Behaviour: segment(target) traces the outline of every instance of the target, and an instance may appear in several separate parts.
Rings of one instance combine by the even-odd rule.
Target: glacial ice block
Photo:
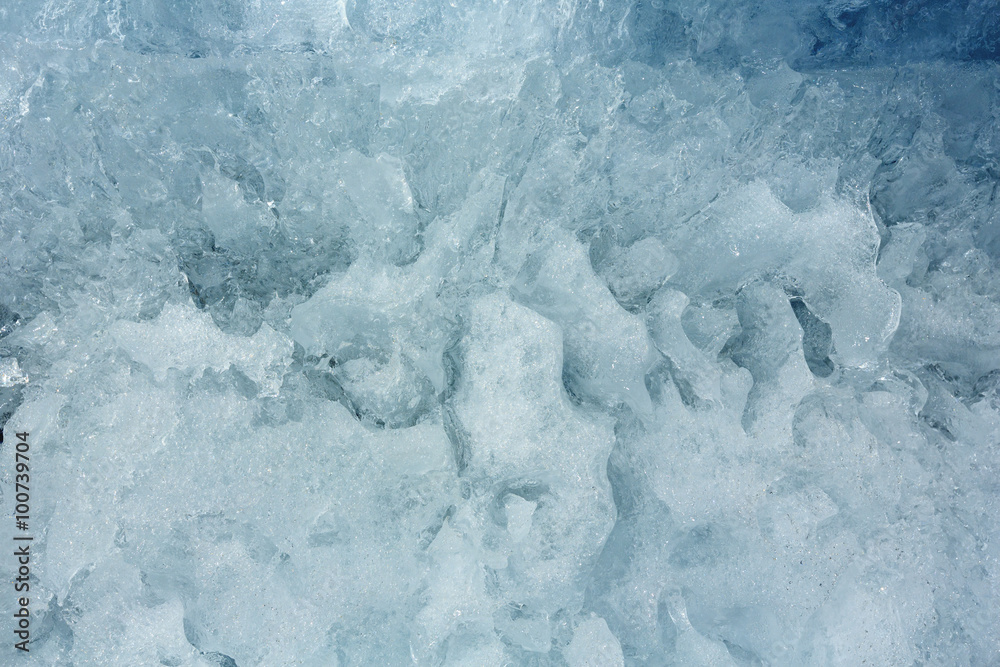
[[[514,293],[519,300],[562,327],[565,350],[565,372],[575,390],[590,398],[606,403],[622,401],[641,414],[649,414],[651,405],[644,381],[645,375],[656,359],[656,351],[641,319],[623,309],[605,285],[594,273],[583,247],[571,239],[561,237],[527,260],[515,283]]]
[[[583,416],[570,402],[561,383],[562,351],[560,328],[536,313],[496,293],[473,302],[457,351],[461,378],[453,399],[454,422],[448,431],[459,458],[467,462],[461,476],[468,481],[470,495],[448,519],[430,549],[437,566],[429,581],[428,602],[418,616],[417,656],[431,656],[435,645],[476,640],[482,647],[501,639],[531,651],[548,652],[557,614],[578,612],[583,599],[579,579],[593,563],[613,523],[614,509],[604,467],[613,441],[608,423]]]

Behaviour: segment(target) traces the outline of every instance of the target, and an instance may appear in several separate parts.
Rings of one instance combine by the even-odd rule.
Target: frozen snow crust
[[[0,6],[0,417],[8,434],[28,429],[33,443],[33,644],[25,657],[4,636],[0,663],[34,665],[280,666],[285,665],[987,665],[1000,661],[1000,197],[1000,21],[993,2],[610,0],[412,2],[376,0],[26,1]],[[3,455],[4,543],[10,544],[12,493],[10,437]],[[16,598],[4,587],[0,614],[11,619]]]

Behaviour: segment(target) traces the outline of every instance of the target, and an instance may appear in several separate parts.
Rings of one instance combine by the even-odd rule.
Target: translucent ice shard
[[[609,530],[613,509],[603,468],[612,442],[606,424],[580,416],[569,402],[561,383],[562,354],[558,327],[532,311],[496,295],[475,302],[462,346],[464,371],[454,410],[468,438],[469,462],[466,474],[475,483],[485,508],[502,507],[511,493],[536,504],[528,533],[513,552],[503,579],[507,595],[549,611],[574,603],[579,593],[574,580],[582,565],[591,560]],[[558,533],[562,547],[552,554],[546,546]]]
[[[571,667],[596,667],[600,666],[615,667],[621,667],[625,664],[620,644],[609,629],[605,620],[596,616],[581,622],[574,631],[573,639],[564,652],[567,661]]]
[[[682,383],[698,400],[721,402],[721,391],[722,373],[702,352],[694,346],[683,329],[681,319],[684,310],[690,301],[684,294],[674,290],[663,289],[658,291],[647,309],[647,321],[652,339],[659,350],[669,359],[677,381]]]
[[[641,319],[624,310],[594,273],[583,247],[570,239],[559,239],[530,259],[519,275],[514,289],[519,299],[562,327],[565,350],[566,373],[574,390],[586,396],[603,402],[622,401],[641,414],[649,414],[651,406],[644,382],[645,374],[655,360],[655,351]]]
[[[0,360],[0,387],[12,387],[25,383],[29,380],[21,370],[16,358],[4,358]]]
[[[407,263],[414,258],[418,250],[416,243],[417,220],[413,196],[403,170],[403,165],[400,160],[384,154],[374,157],[366,157],[354,150],[348,150],[340,156],[338,167],[339,182],[358,212],[358,218],[352,225],[353,234],[366,252],[376,252],[395,263]]]
[[[134,359],[150,368],[159,379],[164,379],[169,369],[192,373],[196,379],[208,368],[223,372],[233,364],[256,383],[263,395],[275,395],[280,386],[285,367],[291,360],[292,342],[266,324],[251,338],[226,334],[218,330],[208,313],[195,309],[193,305],[166,304],[157,319],[151,322],[139,322],[119,321],[112,326],[111,332],[118,344]]]
[[[754,183],[722,197],[700,214],[701,222],[678,230],[676,244],[681,248],[678,284],[687,290],[699,291],[729,289],[755,277],[775,274],[783,276],[799,289],[818,315],[830,325],[837,359],[842,363],[854,366],[873,363],[898,325],[900,309],[899,295],[883,283],[876,274],[875,262],[879,239],[875,225],[867,213],[844,202],[827,199],[818,207],[799,214],[793,213],[761,183]]]
[[[772,286],[753,284],[743,288],[736,305],[743,333],[734,344],[733,360],[751,372],[754,380],[743,421],[745,427],[752,433],[762,432],[767,434],[764,439],[770,441],[788,441],[791,436],[792,415],[795,408],[813,386],[813,379],[808,369],[802,349],[802,335],[785,294]]]
[[[440,653],[440,647],[479,638],[479,643],[501,639],[530,652],[548,652],[556,616],[564,610],[575,614],[583,600],[578,578],[590,567],[611,526],[614,512],[604,466],[613,439],[606,423],[585,418],[570,403],[561,383],[562,357],[559,328],[540,315],[497,294],[474,301],[457,351],[462,377],[454,397],[454,447],[466,449],[463,476],[469,486],[470,497],[448,519],[430,549],[439,567],[459,576],[431,575],[428,603],[418,617],[421,626],[414,649],[423,660]]]

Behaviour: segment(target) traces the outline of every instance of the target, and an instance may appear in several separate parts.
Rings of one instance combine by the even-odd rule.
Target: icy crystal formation
[[[16,599],[10,586],[0,596],[3,665],[344,665],[988,665],[1000,660],[1000,17],[992,0],[464,0],[457,2],[385,0],[11,0],[0,4],[0,413],[5,545],[13,525],[13,432],[32,434],[31,654],[16,655],[9,628]],[[2,580],[14,578],[14,559],[0,558]]]

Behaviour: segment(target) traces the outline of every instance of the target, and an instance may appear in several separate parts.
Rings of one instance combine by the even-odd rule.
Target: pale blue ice
[[[15,559],[0,556],[0,663],[13,665],[328,666],[994,665],[1000,658],[1000,15],[993,0],[203,0],[0,0],[0,405],[3,545],[14,533],[14,432],[32,434],[31,653],[14,649]]]

